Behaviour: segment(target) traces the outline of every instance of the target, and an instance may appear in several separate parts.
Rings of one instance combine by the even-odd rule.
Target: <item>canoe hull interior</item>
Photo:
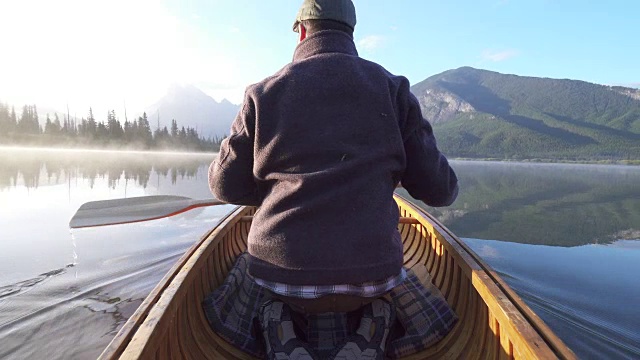
[[[575,359],[575,355],[553,333],[491,269],[485,264],[460,240],[434,218],[400,197],[396,198],[402,217],[413,218],[418,221],[403,221],[398,227],[403,238],[405,267],[412,269],[424,283],[430,281],[438,287],[460,319],[454,328],[444,339],[425,351],[405,358],[408,359]],[[101,355],[101,359],[254,359],[228,344],[211,330],[200,304],[206,295],[221,284],[232,267],[237,256],[246,250],[246,241],[250,226],[250,218],[256,208],[238,207],[214,229],[195,244],[173,267],[128,321]]]

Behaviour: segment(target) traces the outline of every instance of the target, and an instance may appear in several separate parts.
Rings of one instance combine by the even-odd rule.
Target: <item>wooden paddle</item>
[[[82,205],[71,219],[69,224],[70,228],[82,228],[139,222],[169,217],[195,208],[209,206],[225,204],[225,203],[215,199],[202,199],[198,200],[180,196],[145,196],[139,197],[88,202]]]
[[[81,206],[70,220],[69,225],[71,229],[132,223],[153,220],[173,216],[190,210],[194,208],[227,204],[223,202],[215,199],[202,199],[198,200],[181,196],[159,195],[97,201],[87,202]],[[415,219],[407,219],[401,218],[399,223],[415,223]]]

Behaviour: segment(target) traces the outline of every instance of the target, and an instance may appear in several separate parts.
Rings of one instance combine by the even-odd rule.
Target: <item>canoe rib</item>
[[[453,330],[442,340],[424,352],[410,356],[405,359],[575,359],[574,355],[502,280],[499,276],[459,239],[434,218],[396,195],[396,200],[403,217],[416,219],[401,221],[398,226],[403,238],[405,266],[411,268],[425,285],[433,284],[438,286],[450,305],[461,318]],[[225,342],[211,330],[201,306],[202,299],[213,289],[221,285],[237,256],[246,249],[246,241],[255,207],[239,207],[190,249],[162,280],[101,355],[101,359],[254,359]]]

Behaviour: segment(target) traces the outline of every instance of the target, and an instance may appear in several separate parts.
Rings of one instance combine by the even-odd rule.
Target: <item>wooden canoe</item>
[[[405,267],[412,269],[425,282],[430,281],[438,287],[460,319],[454,328],[444,339],[425,351],[406,358],[414,359],[576,359],[575,355],[507,285],[504,281],[463,242],[433,217],[401,197],[395,196],[402,216],[398,226],[403,238]],[[238,207],[218,225],[191,247],[163,278],[102,353],[99,359],[254,359],[225,342],[211,330],[200,304],[204,297],[223,282],[236,257],[246,250],[246,241],[255,207]]]

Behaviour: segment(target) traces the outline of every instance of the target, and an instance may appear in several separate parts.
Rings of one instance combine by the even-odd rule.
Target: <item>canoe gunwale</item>
[[[146,297],[104,350],[98,358],[98,360],[107,360],[116,358],[120,356],[128,346],[140,327],[145,321],[150,312],[155,306],[163,295],[165,291],[171,284],[180,271],[193,255],[196,251],[216,230],[223,228],[225,224],[229,223],[236,218],[236,214],[242,210],[241,206],[236,206],[229,213],[220,219],[219,224],[209,230],[195,243],[187,249],[187,250],[163,277],[160,281]]]
[[[407,207],[429,220],[430,225],[434,227],[437,233],[449,235],[443,239],[439,238],[440,242],[449,244],[453,248],[453,252],[459,254],[465,263],[469,265],[473,273],[469,278],[477,289],[475,281],[477,280],[485,285],[495,285],[499,290],[524,318],[540,337],[551,349],[559,359],[577,359],[574,353],[567,347],[538,315],[533,312],[530,308],[504,281],[485,261],[457,236],[432,215],[418,207],[402,196],[395,194],[396,198],[401,205]],[[495,294],[489,289],[498,304],[502,308],[503,302],[499,298],[499,294]],[[513,324],[516,328],[520,327],[519,324]],[[425,227],[429,224],[421,224]],[[421,223],[423,219],[418,219]],[[486,278],[482,275],[486,273]]]

